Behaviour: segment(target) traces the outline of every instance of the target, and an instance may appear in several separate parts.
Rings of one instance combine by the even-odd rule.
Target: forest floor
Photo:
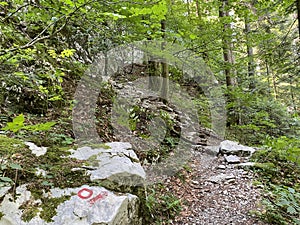
[[[176,194],[183,204],[183,208],[179,215],[175,217],[171,224],[186,225],[259,225],[266,224],[257,217],[257,213],[263,211],[263,207],[260,203],[262,192],[260,185],[254,187],[255,175],[249,170],[240,169],[232,165],[226,165],[222,156],[216,157],[209,156],[202,152],[196,151],[194,154],[193,160],[189,162],[190,167],[189,171],[182,171],[184,179],[173,177],[165,181],[166,187],[166,191],[170,191]],[[225,179],[217,182],[211,182],[212,177],[224,175]]]

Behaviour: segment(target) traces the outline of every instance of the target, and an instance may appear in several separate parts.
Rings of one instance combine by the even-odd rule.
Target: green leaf
[[[296,209],[292,206],[290,206],[287,208],[287,212],[291,214],[296,214],[297,213]]]
[[[9,131],[11,131],[15,133],[17,132],[24,127],[24,123],[23,125],[25,118],[24,120],[24,116],[25,115],[21,114],[20,115],[14,118],[13,121],[14,122],[8,122],[6,126],[0,130]]]
[[[72,7],[76,6],[75,5],[72,1],[73,0],[64,0],[62,1]]]
[[[62,58],[69,57],[73,56],[73,55],[76,50],[74,49],[66,49],[62,51],[60,55]]]
[[[0,181],[1,180],[5,182],[13,182],[13,180],[7,177],[0,177]]]
[[[47,123],[38,124],[34,125],[24,126],[24,129],[34,131],[47,131],[51,129],[51,127],[55,125],[57,123],[55,122],[45,122]]]
[[[9,4],[7,2],[1,1],[0,4],[0,6],[7,6]]]
[[[113,20],[121,19],[122,18],[126,18],[126,16],[114,13],[110,13],[106,12],[101,14],[111,17]]]
[[[19,164],[11,163],[9,166],[13,169],[22,170],[22,168]]]
[[[47,181],[43,181],[42,184],[42,185],[47,186],[53,186],[53,183]]]
[[[18,124],[23,124],[23,123],[25,119],[23,114],[21,114],[19,115],[13,119],[13,123]]]
[[[197,38],[197,35],[193,34],[190,34],[189,38],[190,36],[190,40],[191,38],[193,40]]]

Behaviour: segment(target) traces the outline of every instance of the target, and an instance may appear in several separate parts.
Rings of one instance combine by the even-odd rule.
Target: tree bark
[[[162,79],[161,92],[161,96],[162,100],[166,102],[168,101],[169,83],[169,68],[168,64],[167,59],[163,59],[163,62],[161,63],[162,67]],[[167,38],[166,37],[165,33],[166,29],[166,20],[162,20],[161,22],[161,26],[162,34],[163,39]],[[162,43],[162,50],[163,52],[166,44],[164,40]]]
[[[198,18],[201,19],[201,14],[200,9],[199,0],[194,1],[196,2],[196,10]]]
[[[231,37],[228,37],[228,35],[226,35],[227,32],[230,28],[230,24],[229,24],[225,22],[223,25],[223,33],[225,34],[223,38],[223,54],[225,65],[224,71],[225,73],[226,80],[226,84],[229,89],[231,89],[231,87],[235,86],[235,80],[233,76],[235,73],[233,69],[234,59],[233,52],[232,54],[232,49],[233,45],[232,44]],[[229,16],[229,13],[227,9],[228,5],[228,0],[221,0],[221,5],[219,9],[219,15],[220,19],[224,18]]]
[[[161,88],[161,83],[159,78],[160,76],[160,72],[159,63],[154,60],[156,59],[151,59],[148,61],[148,65],[149,81],[149,89],[153,91],[159,91]]]
[[[299,34],[298,38],[300,39],[300,0],[296,0],[297,13],[298,23],[298,34]]]
[[[246,41],[247,49],[248,67],[248,72],[249,84],[249,88],[250,90],[254,90],[255,88],[255,67],[254,58],[253,49],[251,45],[251,42],[249,37],[251,33],[251,26],[248,18],[246,15],[245,20],[245,25]]]

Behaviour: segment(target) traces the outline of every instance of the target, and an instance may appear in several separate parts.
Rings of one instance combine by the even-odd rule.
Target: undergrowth
[[[253,158],[255,162],[261,163],[266,166],[259,167],[255,167],[254,171],[259,174],[259,180],[263,183],[266,194],[262,202],[263,202],[265,209],[264,213],[260,215],[262,219],[271,224],[279,225],[300,224],[300,138],[295,138],[281,137],[279,138],[268,138],[265,142],[264,150],[256,152]]]

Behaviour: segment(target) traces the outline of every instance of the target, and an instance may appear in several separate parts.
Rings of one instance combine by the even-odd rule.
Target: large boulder
[[[135,153],[132,149],[131,144],[123,142],[113,142],[90,147],[81,147],[75,150],[68,150],[72,153],[69,156],[65,155],[60,157],[69,157],[75,159],[74,162],[80,161],[70,171],[84,170],[90,178],[92,184],[89,187],[84,181],[87,177],[80,182],[81,177],[77,177],[78,187],[62,189],[53,188],[47,191],[43,190],[43,195],[35,193],[34,183],[26,184],[17,187],[15,195],[10,194],[12,187],[0,187],[0,225],[99,225],[140,225],[143,219],[139,217],[139,211],[140,203],[139,198],[144,186],[146,175]],[[26,144],[32,152],[33,157],[43,157],[47,152],[47,148],[39,147],[28,141]],[[41,169],[38,166],[34,175],[38,181],[46,176],[48,171]],[[61,165],[63,170],[65,165]],[[31,188],[27,188],[29,184]]]
[[[86,165],[82,168],[86,169],[92,181],[100,181],[102,185],[110,189],[119,191],[124,192],[129,191],[136,187],[143,187],[146,178],[146,174],[140,163],[138,158],[134,151],[130,148],[132,148],[131,144],[124,142],[113,142],[106,144],[107,147],[98,148],[84,147],[79,148],[76,150],[71,150],[72,154],[70,157],[75,158],[81,160],[86,160]]]
[[[245,157],[249,157],[256,151],[254,148],[242,145],[237,142],[232,141],[228,140],[227,140],[220,142],[220,148],[219,150],[221,154],[231,155],[235,155]]]
[[[29,207],[36,207],[36,210],[40,212],[28,221],[22,220],[23,213],[29,210],[28,208],[20,209],[20,206],[34,200],[30,192],[26,190],[26,184],[17,188],[17,199],[12,201],[13,197],[9,194],[5,196],[0,206],[0,210],[3,215],[0,221],[0,225],[94,225],[98,224],[105,225],[140,225],[142,220],[138,218],[139,204],[139,200],[137,196],[130,194],[116,194],[102,187],[95,187],[83,186],[78,188],[58,189],[52,189],[46,196],[49,200],[62,198],[67,200],[61,202],[56,209],[56,215],[49,219],[53,222],[47,222],[43,219],[40,216],[43,210],[42,207],[42,200],[36,199]],[[47,213],[51,216],[51,211]],[[43,204],[47,204],[47,202],[43,202]]]

